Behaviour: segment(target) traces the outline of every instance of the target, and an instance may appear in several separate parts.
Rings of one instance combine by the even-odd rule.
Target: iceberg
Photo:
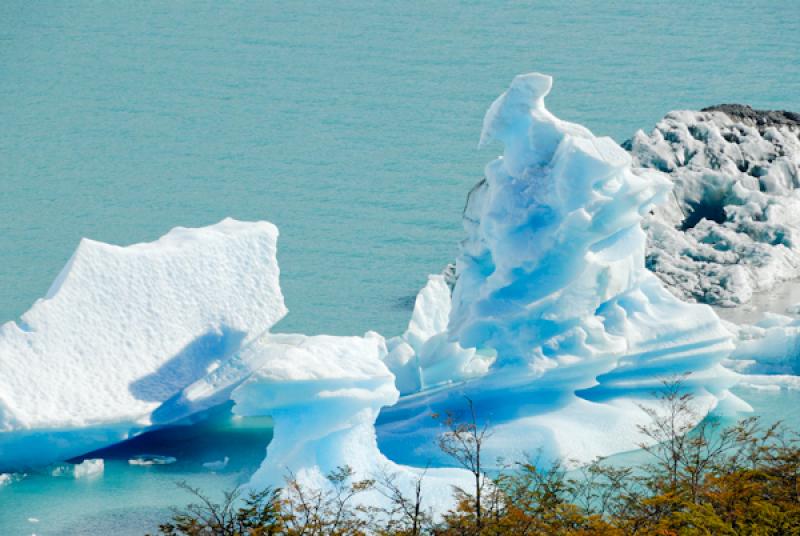
[[[84,240],[46,295],[19,320],[0,326],[0,471],[68,459],[123,440],[148,428],[176,423],[231,400],[233,414],[245,417],[271,416],[275,432],[262,463],[249,482],[251,487],[282,486],[287,476],[307,486],[326,487],[328,474],[347,465],[357,480],[391,474],[396,486],[410,492],[424,474],[426,505],[440,512],[452,505],[452,485],[469,486],[469,474],[452,466],[435,442],[445,426],[431,415],[457,412],[468,400],[481,422],[493,426],[483,459],[516,461],[537,451],[543,458],[583,461],[636,447],[644,439],[636,428],[650,419],[645,409],[663,380],[690,373],[683,385],[694,393],[698,412],[736,413],[749,408],[729,391],[741,377],[722,365],[737,362],[731,334],[708,305],[681,302],[646,266],[647,237],[641,221],[669,197],[671,182],[658,170],[633,167],[632,157],[608,137],[596,137],[584,127],[555,118],[543,105],[553,81],[548,75],[519,75],[486,112],[480,144],[502,141],[505,152],[486,166],[485,178],[470,191],[464,213],[465,236],[453,271],[431,276],[419,294],[406,332],[387,341],[374,331],[359,337],[270,333],[271,327],[286,314],[276,258],[277,228],[266,222],[244,223],[229,219],[203,229],[176,228],[154,243],[121,247]],[[131,464],[172,463],[175,459],[145,454],[130,459]],[[74,470],[88,474],[102,470],[102,461],[88,460]],[[387,499],[375,490],[361,501],[379,505]],[[224,468],[229,459],[204,464],[210,471]]]
[[[96,476],[104,472],[104,459],[87,459],[79,464],[76,464],[73,468],[73,474],[76,479]]]
[[[190,409],[172,399],[268,330],[287,313],[280,288],[276,254],[277,228],[268,222],[245,223],[229,219],[201,229],[176,228],[155,242],[121,247],[84,239],[47,293],[18,321],[0,325],[0,472],[67,459],[122,440],[150,426],[172,422],[216,403],[219,399],[196,400]]]
[[[412,491],[423,471],[396,465],[379,453],[373,424],[381,408],[397,401],[396,379],[383,362],[387,352],[384,338],[374,332],[358,338],[268,333],[270,327],[287,313],[279,286],[276,253],[277,228],[267,222],[247,223],[226,220],[202,229],[175,229],[154,243],[120,247],[84,240],[49,292],[17,323],[6,323],[0,330],[0,368],[9,373],[0,376],[0,467],[18,469],[68,459],[123,440],[150,427],[175,423],[233,399],[233,413],[240,416],[272,416],[276,427],[262,467],[252,476],[251,486],[282,485],[289,474],[308,486],[324,486],[326,474],[348,465],[358,479],[390,475],[398,488]],[[467,483],[461,470],[439,469],[426,472],[426,503],[441,509],[450,506],[452,483]],[[103,471],[103,460],[89,459],[77,465],[59,465],[51,474],[84,477]],[[176,462],[174,457],[142,454],[127,461],[133,465],[160,465]],[[205,469],[221,470],[229,463],[228,458],[204,464]],[[387,499],[376,491],[367,500],[375,504]],[[437,329],[443,328],[446,316],[435,321]]]
[[[673,183],[673,195],[643,220],[648,237],[647,264],[670,290],[682,299],[727,307],[737,307],[750,302],[754,294],[770,290],[783,281],[796,278],[800,269],[800,243],[796,240],[800,227],[800,115],[787,112],[758,111],[742,105],[721,105],[698,111],[673,111],[666,115],[649,135],[640,130],[624,145],[630,152],[636,167],[664,171]]]
[[[504,154],[487,165],[484,179],[471,190],[463,216],[466,233],[456,265],[456,284],[449,299],[439,281],[422,290],[409,331],[396,344],[388,363],[398,372],[403,392],[411,391],[416,378],[407,369],[437,361],[437,353],[426,350],[428,345],[442,346],[437,337],[465,352],[460,361],[452,360],[450,385],[439,375],[433,387],[416,379],[417,390],[383,412],[378,423],[380,445],[393,460],[408,463],[427,457],[442,459],[431,446],[438,431],[423,415],[457,408],[467,396],[494,430],[486,456],[515,460],[537,448],[545,458],[583,461],[636,447],[642,440],[636,426],[648,420],[641,408],[665,378],[691,373],[683,384],[695,393],[699,412],[709,411],[725,399],[725,407],[748,408],[728,391],[738,377],[720,364],[733,350],[732,337],[709,306],[680,302],[645,266],[646,237],[640,221],[670,194],[670,182],[660,171],[644,169],[633,172],[631,157],[609,137],[596,137],[582,126],[560,120],[547,111],[543,100],[553,85],[551,77],[537,73],[518,76],[489,109],[484,120],[480,146],[497,139],[505,145]],[[464,368],[476,356],[491,356],[491,366]],[[454,352],[446,348],[438,357],[446,362]],[[446,329],[440,318],[450,308]]]
[[[438,512],[452,506],[452,485],[468,485],[468,473],[455,469],[418,469],[398,465],[386,458],[378,448],[374,424],[381,408],[395,404],[399,396],[394,377],[383,362],[387,352],[384,338],[370,331],[363,337],[310,336],[287,334],[273,334],[260,338],[229,363],[229,369],[239,369],[244,361],[247,368],[254,370],[232,393],[234,414],[242,416],[271,416],[274,421],[274,438],[268,446],[266,459],[250,480],[249,486],[259,489],[284,486],[288,477],[307,487],[323,490],[329,484],[325,476],[345,466],[353,472],[353,480],[377,479],[391,474],[396,486],[410,494],[419,477],[424,474],[425,505]],[[374,490],[358,499],[365,504],[377,505],[387,501],[386,497]],[[221,366],[218,377],[226,377],[228,373]]]

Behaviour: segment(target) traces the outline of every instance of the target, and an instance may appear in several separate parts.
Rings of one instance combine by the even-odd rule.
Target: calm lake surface
[[[550,2],[267,2],[224,5],[185,3],[34,3],[5,0],[0,9],[0,322],[15,319],[46,291],[82,236],[123,245],[153,240],[175,226],[203,226],[229,216],[245,220],[267,219],[280,227],[279,258],[289,314],[277,330],[358,335],[371,328],[389,336],[404,330],[417,289],[456,255],[464,197],[500,146],[476,150],[484,110],[517,73],[538,70],[556,76],[549,106],[555,114],[622,141],[639,128],[650,129],[668,110],[731,102],[800,111],[800,7],[796,1]],[[173,492],[175,479],[215,488],[231,486],[262,459],[270,428],[239,429],[223,419],[199,429],[212,437],[205,449],[185,451],[174,466],[140,468],[111,458],[103,476],[87,481],[38,476],[0,488],[0,531],[4,534],[102,534],[113,518],[115,534],[141,534],[172,505],[186,498]],[[230,456],[230,469],[214,474],[201,463]],[[783,393],[761,407],[797,407],[797,400]]]

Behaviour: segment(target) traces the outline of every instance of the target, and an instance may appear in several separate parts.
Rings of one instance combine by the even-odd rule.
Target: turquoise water
[[[466,193],[499,147],[476,151],[483,111],[517,73],[540,69],[557,77],[549,105],[556,114],[622,141],[638,128],[650,128],[666,111],[732,101],[800,110],[800,7],[796,1],[568,2],[269,2],[226,5],[154,2],[107,4],[3,1],[0,10],[0,321],[14,319],[44,293],[82,236],[120,244],[153,240],[175,225],[200,226],[231,216],[246,220],[267,219],[279,225],[282,281],[290,312],[280,328],[312,333],[359,334],[370,328],[389,334],[401,331],[407,321],[407,298],[454,257],[461,232],[459,219]]]
[[[141,536],[147,532],[155,533],[159,524],[171,518],[170,506],[182,507],[197,499],[176,484],[183,481],[219,501],[223,492],[245,483],[263,460],[267,445],[272,436],[272,421],[265,418],[230,418],[229,407],[222,407],[198,424],[147,433],[121,445],[89,454],[89,458],[104,458],[105,468],[102,474],[77,479],[70,475],[53,477],[54,467],[44,468],[0,488],[0,534],[7,536],[19,534],[56,535],[94,535]],[[174,457],[177,461],[168,465],[137,466],[128,464],[129,459],[142,454],[155,454]],[[204,463],[219,461],[230,458],[225,468],[212,470],[204,467]]]
[[[33,3],[4,0],[0,10],[0,321],[14,319],[42,296],[82,236],[120,244],[153,240],[175,225],[200,226],[231,216],[244,220],[267,219],[279,225],[282,283],[290,313],[278,329],[311,333],[356,334],[372,328],[390,336],[404,329],[415,290],[455,256],[465,195],[499,147],[476,151],[483,112],[516,73],[539,69],[557,77],[549,105],[556,114],[622,141],[639,128],[650,128],[667,110],[741,101],[758,107],[800,110],[800,9],[796,1],[550,2],[267,2],[224,5],[179,3]],[[174,466],[144,468],[127,466],[125,452],[103,453],[109,460],[104,476],[84,481],[35,475],[0,490],[0,526],[2,534],[105,534],[112,519],[115,534],[140,534],[187,497],[174,491],[174,481],[182,479],[215,491],[240,482],[259,463],[271,433],[267,425],[229,422],[222,418],[187,431],[192,440],[145,445],[182,449]],[[760,393],[757,406],[779,416],[797,405],[795,395]],[[207,472],[201,463],[230,455],[232,464],[218,475]]]

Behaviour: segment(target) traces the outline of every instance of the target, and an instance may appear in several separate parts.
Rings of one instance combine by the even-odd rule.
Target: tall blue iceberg
[[[456,265],[456,281],[451,297],[440,294],[438,310],[451,309],[443,336],[462,353],[449,347],[440,359],[414,350],[402,340],[390,340],[387,362],[404,382],[406,397],[383,415],[380,429],[384,448],[401,459],[423,456],[435,428],[419,425],[423,413],[458,407],[460,397],[467,396],[496,430],[491,442],[494,453],[507,459],[538,448],[550,456],[582,460],[633,448],[642,440],[635,427],[647,418],[641,408],[666,378],[687,374],[684,384],[695,393],[699,413],[748,409],[727,390],[737,381],[735,375],[719,364],[732,350],[731,336],[709,306],[684,303],[665,290],[658,278],[645,268],[645,235],[639,222],[669,191],[670,183],[659,171],[631,170],[631,156],[609,137],[596,137],[582,126],[560,120],[547,111],[544,101],[552,86],[552,77],[536,73],[516,77],[508,90],[492,103],[484,119],[481,146],[495,140],[504,143],[504,154],[486,165],[485,178],[470,193],[463,217],[466,233]],[[436,385],[424,381],[433,366],[448,361],[454,365],[449,381],[438,373]],[[410,437],[417,438],[416,450],[407,449]],[[415,309],[416,325],[427,313]],[[417,349],[425,349],[427,341],[415,341]],[[421,385],[416,395],[407,388],[415,384]]]

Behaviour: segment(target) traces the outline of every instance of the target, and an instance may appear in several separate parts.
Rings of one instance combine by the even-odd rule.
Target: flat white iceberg
[[[167,423],[219,400],[195,400],[195,406],[172,409],[170,400],[268,329],[286,313],[280,288],[276,251],[277,229],[268,222],[245,223],[227,219],[215,225],[198,229],[176,228],[155,242],[121,247],[84,239],[47,293],[19,321],[0,325],[0,470],[66,459],[119,441],[153,423]]]
[[[421,294],[417,304],[431,303],[428,312],[414,310],[415,318],[436,318],[414,330],[414,320],[404,338],[411,350],[389,359],[407,393],[415,380],[397,364],[409,363],[442,332],[440,316],[451,306],[444,339],[467,352],[494,358],[488,369],[466,376],[462,369],[468,358],[450,368],[452,386],[439,375],[433,388],[419,381],[418,393],[403,397],[396,406],[384,410],[378,424],[380,445],[393,460],[405,462],[437,456],[434,438],[440,431],[423,416],[464,406],[464,396],[472,400],[481,417],[496,429],[487,447],[486,460],[499,456],[513,461],[537,449],[546,457],[583,461],[636,447],[642,439],[636,427],[648,419],[640,407],[665,379],[690,372],[684,386],[695,393],[699,412],[706,412],[725,399],[725,410],[749,408],[727,391],[738,378],[719,363],[732,351],[731,336],[709,306],[684,303],[667,291],[657,277],[645,268],[646,235],[639,224],[645,215],[668,196],[671,182],[660,172],[651,170],[631,171],[631,157],[610,138],[598,138],[582,126],[557,119],[545,108],[544,99],[553,84],[550,76],[531,74],[516,77],[509,89],[492,104],[484,120],[481,145],[498,139],[506,146],[503,155],[486,166],[485,177],[470,193],[464,215],[465,238],[456,265],[457,282],[450,298],[441,287],[434,301]],[[448,359],[452,353],[445,348],[439,359]],[[436,351],[425,360],[436,363]]]

